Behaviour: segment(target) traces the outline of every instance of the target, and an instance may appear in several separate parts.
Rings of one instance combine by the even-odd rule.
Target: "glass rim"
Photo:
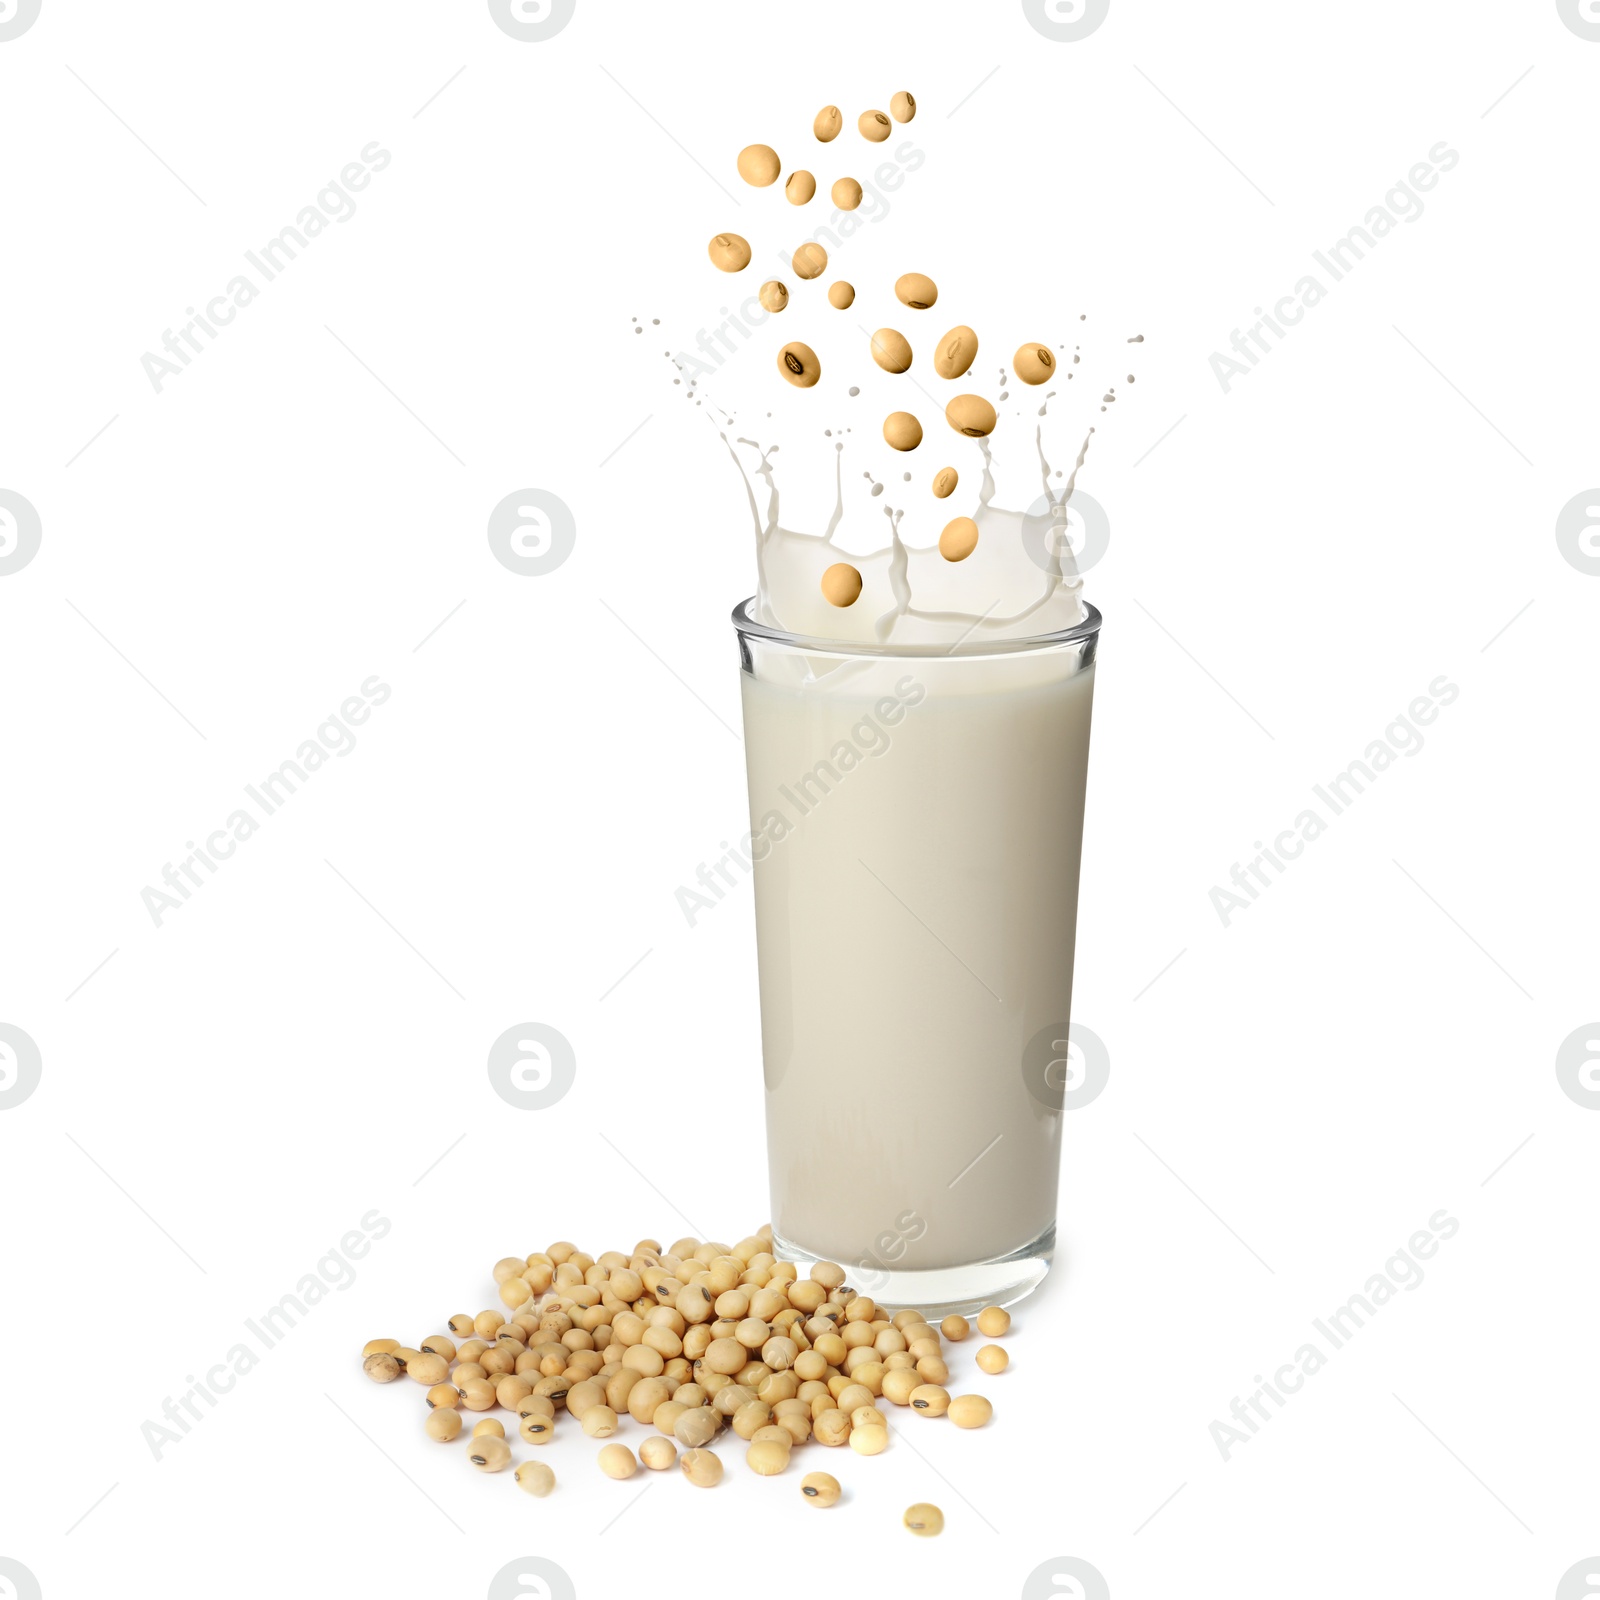
[[[735,605],[730,616],[738,634],[813,654],[886,658],[978,658],[1025,653],[1097,639],[1103,615],[1092,603],[1081,601],[1087,614],[1085,620],[1070,629],[1003,639],[959,640],[951,647],[936,642],[912,645],[888,645],[796,634],[758,622],[751,613],[759,598],[753,594]]]

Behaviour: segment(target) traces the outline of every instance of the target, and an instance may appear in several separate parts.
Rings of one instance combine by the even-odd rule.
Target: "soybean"
[[[889,117],[881,111],[871,110],[862,113],[858,119],[858,129],[865,138],[872,142],[882,142],[889,137],[892,129]]]
[[[529,1460],[518,1466],[514,1475],[517,1483],[526,1493],[541,1498],[548,1496],[555,1487],[556,1479],[553,1471],[546,1463]]]
[[[944,1517],[939,1508],[927,1503],[918,1503],[908,1508],[903,1517],[904,1526],[915,1535],[922,1537],[936,1536],[943,1531]]]
[[[785,194],[788,201],[795,205],[804,205],[811,201],[816,191],[816,181],[814,175],[802,169],[792,172],[785,185]]]
[[[789,383],[799,388],[812,388],[820,379],[820,361],[812,348],[802,342],[791,342],[781,349],[777,357],[779,370]]]
[[[901,123],[907,123],[914,119],[916,112],[916,103],[913,96],[907,91],[899,91],[890,100],[890,111],[895,120]]]
[[[703,1449],[691,1449],[680,1457],[680,1468],[690,1483],[698,1487],[711,1487],[719,1483],[723,1474],[722,1461],[713,1452]]]
[[[776,151],[764,144],[753,144],[741,150],[737,159],[737,166],[740,176],[750,185],[760,187],[770,186],[778,178],[781,168],[781,162]]]
[[[954,379],[964,375],[970,368],[977,355],[979,342],[975,330],[965,325],[958,325],[945,333],[940,340],[934,356],[935,371],[943,378]]]
[[[638,1470],[638,1462],[632,1451],[623,1444],[610,1444],[601,1449],[597,1458],[601,1471],[608,1477],[619,1480],[630,1478]]]
[[[828,259],[826,251],[817,241],[807,241],[797,248],[793,254],[791,264],[797,276],[805,280],[815,279],[826,270]]]
[[[801,1482],[801,1491],[810,1504],[819,1508],[827,1508],[836,1504],[840,1497],[841,1489],[837,1479],[825,1472],[815,1472],[806,1475]]]
[[[781,1474],[788,1466],[791,1452],[789,1444],[769,1439],[752,1443],[746,1453],[747,1465],[759,1475],[767,1476]]]
[[[874,362],[887,372],[897,374],[907,371],[913,363],[913,353],[909,341],[894,328],[881,328],[871,336],[870,347]]]
[[[839,106],[830,104],[822,108],[815,117],[813,127],[815,137],[821,142],[830,142],[837,137],[842,129],[843,119]]]
[[[786,286],[779,280],[769,280],[763,283],[758,293],[758,300],[762,307],[769,312],[775,313],[783,311],[788,304],[789,292]]]
[[[1055,375],[1055,357],[1044,344],[1026,343],[1018,348],[1013,357],[1013,370],[1022,382],[1031,386],[1042,384]]]
[[[481,1470],[490,1473],[498,1473],[511,1463],[510,1448],[502,1437],[490,1434],[474,1438],[469,1448],[468,1459]]]
[[[732,273],[741,271],[748,265],[751,258],[751,247],[743,237],[732,233],[720,233],[713,237],[708,246],[708,255],[714,266],[722,271]],[[478,1332],[483,1332],[481,1325]]]
[[[527,1444],[540,1445],[552,1442],[555,1436],[555,1426],[553,1418],[536,1413],[532,1413],[521,1418],[518,1431],[521,1439]]]
[[[838,608],[847,608],[856,602],[862,590],[862,576],[854,566],[848,563],[835,563],[826,569],[821,580],[821,590],[826,602]]]
[[[881,1453],[887,1448],[889,1441],[888,1430],[884,1425],[870,1425],[854,1428],[849,1435],[849,1444],[856,1453],[869,1456]]]
[[[402,1367],[391,1352],[378,1352],[367,1356],[363,1362],[363,1371],[372,1381],[385,1384],[393,1381],[401,1375]]]
[[[836,309],[842,310],[850,307],[855,297],[855,289],[848,281],[840,280],[835,282],[829,287],[828,294],[829,303]]]
[[[940,1330],[944,1337],[952,1342],[960,1342],[967,1338],[970,1332],[970,1326],[966,1318],[953,1313],[940,1323]]]
[[[962,561],[972,554],[978,544],[979,532],[975,520],[961,515],[951,520],[942,531],[939,540],[939,550],[942,557],[952,563]],[[921,1371],[920,1360],[917,1371]]]
[[[952,467],[944,467],[935,474],[932,485],[933,494],[938,498],[948,498],[956,488],[959,480],[957,470]],[[946,1318],[942,1326],[946,1331],[946,1336],[954,1339],[965,1338],[967,1325],[964,1319],[957,1317]],[[952,1334],[948,1332],[951,1322],[959,1322],[962,1330],[960,1334]]]
[[[901,411],[891,413],[885,420],[883,426],[883,438],[896,451],[906,452],[916,449],[922,441],[923,431],[919,420],[911,413]]]
[[[907,273],[898,278],[895,285],[896,296],[903,304],[918,310],[931,308],[937,302],[938,288],[932,279],[922,273]]]
[[[837,208],[846,211],[852,211],[858,208],[863,196],[862,185],[855,179],[848,177],[841,177],[832,184],[830,192],[833,203]]]
[[[459,1411],[451,1409],[437,1409],[429,1414],[424,1423],[424,1430],[429,1438],[441,1442],[452,1442],[461,1432],[463,1424]]]
[[[980,1333],[989,1338],[1003,1337],[1010,1329],[1011,1319],[1009,1313],[997,1306],[990,1306],[981,1311],[977,1319],[977,1325]]]
[[[982,397],[970,393],[956,396],[946,407],[946,418],[952,428],[967,437],[976,438],[987,437],[993,430],[997,420],[994,407]],[[980,1316],[980,1331],[989,1332],[983,1326]]]
[[[950,1401],[948,1412],[950,1421],[958,1427],[969,1429],[983,1427],[991,1419],[993,1411],[991,1403],[982,1395],[962,1395]]]
[[[980,1369],[987,1374],[996,1374],[1005,1370],[1009,1363],[1009,1356],[1003,1347],[991,1344],[984,1347],[977,1354],[976,1363]]]
[[[664,1436],[657,1435],[646,1439],[639,1448],[639,1458],[646,1468],[653,1471],[663,1471],[669,1469],[678,1459],[677,1447],[672,1441]]]
[[[378,1354],[391,1354],[400,1347],[397,1340],[389,1339],[379,1339],[368,1342],[363,1348],[362,1353],[363,1359]]]

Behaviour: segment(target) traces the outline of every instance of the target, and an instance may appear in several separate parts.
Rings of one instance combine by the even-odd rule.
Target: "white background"
[[[0,1547],[46,1594],[480,1594],[518,1556],[557,1560],[584,1599],[706,1584],[1013,1594],[1052,1557],[1093,1562],[1114,1595],[1555,1594],[1563,1572],[1596,1552],[1595,1161],[1600,1118],[1557,1083],[1560,1042],[1595,1019],[1593,641],[1600,585],[1557,548],[1557,513],[1596,482],[1593,109],[1600,55],[1555,6],[1115,2],[1091,38],[1053,43],[1012,2],[670,7],[590,0],[547,42],[514,41],[482,4],[45,5],[36,24],[0,48],[4,304],[0,484],[38,509],[40,552],[0,583],[1,1019],[38,1044],[42,1082],[0,1120],[6,1395]],[[775,1483],[731,1467],[716,1500],[672,1479],[609,1483],[576,1437],[551,1449],[561,1489],[537,1502],[422,1437],[420,1393],[366,1383],[356,1352],[492,1303],[489,1265],[566,1235],[593,1251],[691,1232],[733,1240],[765,1220],[755,967],[747,885],[689,928],[673,896],[743,823],[736,656],[727,609],[753,585],[748,515],[721,448],[660,357],[718,317],[703,241],[724,227],[773,243],[796,222],[733,172],[744,142],[803,150],[825,184],[866,147],[809,140],[816,106],[874,107],[912,89],[923,164],[859,243],[858,282],[917,265],[992,298],[1001,326],[1068,338],[1074,317],[1148,337],[1082,480],[1112,521],[1087,593],[1105,611],[1073,1011],[1110,1049],[1109,1088],[1067,1122],[1058,1272],[1024,1308],[985,1433],[908,1422],[875,1461],[812,1447]],[[328,765],[158,929],[139,897],[374,673],[393,693]],[[374,140],[393,158],[334,224],[158,395],[139,361]],[[1225,1463],[1208,1430],[1443,1207],[1460,1231],[1281,1412]],[[1207,897],[1442,674],[1460,697],[1286,873],[1225,928]],[[1207,363],[1442,140],[1460,164],[1229,394]],[[185,1439],[154,1460],[140,1430],[375,1209],[389,1233]],[[491,1041],[528,1020],[559,1028],[576,1050],[576,1085],[549,1111],[509,1109],[484,1070]],[[497,501],[537,486],[573,509],[576,551],[547,577],[509,572],[485,537]],[[795,1490],[801,1459],[846,1479],[850,1500],[818,1521]],[[898,1518],[918,1498],[945,1507],[945,1537],[915,1542]],[[741,359],[770,372],[770,327]]]

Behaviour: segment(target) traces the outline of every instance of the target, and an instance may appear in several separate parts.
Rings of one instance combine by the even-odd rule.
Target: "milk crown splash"
[[[945,560],[935,541],[920,547],[901,538],[904,507],[882,505],[890,541],[869,554],[847,553],[836,540],[845,512],[843,440],[835,443],[835,505],[825,528],[814,532],[784,525],[773,458],[778,449],[724,430],[720,434],[744,480],[756,539],[758,578],[756,618],[765,624],[791,633],[885,646],[921,646],[1038,636],[1068,629],[1083,621],[1082,584],[1068,539],[1067,509],[1093,433],[1085,437],[1069,477],[1055,487],[1040,424],[1032,437],[1041,493],[1024,511],[996,504],[994,440],[978,439],[983,473],[975,495],[966,488],[966,477],[942,504],[946,515],[969,515],[979,529],[976,550],[959,564]],[[828,604],[821,591],[821,575],[835,562],[847,559],[862,575],[861,597],[847,609]],[[1017,433],[1002,448],[1017,449]]]

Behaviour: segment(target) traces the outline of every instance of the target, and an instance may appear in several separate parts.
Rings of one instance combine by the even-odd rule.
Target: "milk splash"
[[[1085,436],[1069,476],[1054,488],[1041,423],[1032,435],[1041,493],[1027,510],[1017,511],[996,503],[994,438],[977,439],[983,470],[975,499],[963,482],[939,507],[939,525],[957,515],[971,516],[980,531],[976,551],[960,564],[944,560],[936,541],[918,546],[901,537],[905,507],[882,504],[890,539],[885,546],[864,554],[849,551],[837,538],[845,518],[844,441],[835,441],[833,511],[821,533],[784,526],[773,459],[779,448],[721,429],[719,434],[744,482],[756,537],[758,580],[756,617],[765,624],[793,633],[888,646],[923,645],[1038,636],[1070,628],[1085,620],[1080,577],[1069,542],[1067,508],[1095,430]],[[831,606],[821,597],[820,576],[830,565],[847,559],[862,575],[861,597],[846,610]],[[754,453],[749,464],[741,450]]]

